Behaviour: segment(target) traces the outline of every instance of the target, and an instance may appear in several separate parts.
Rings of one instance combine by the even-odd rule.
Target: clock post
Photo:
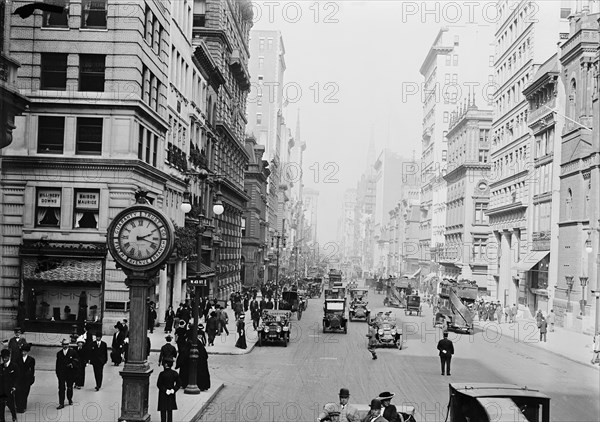
[[[174,248],[174,227],[170,220],[160,211],[147,204],[144,192],[137,192],[136,197],[137,203],[116,215],[110,224],[107,233],[108,248],[116,263],[117,268],[121,268],[126,276],[125,284],[129,288],[130,310],[130,319],[128,360],[120,373],[123,379],[121,417],[117,420],[125,422],[147,422],[151,420],[148,412],[149,392],[149,381],[152,371],[147,360],[146,340],[148,327],[147,308],[146,299],[154,278],[169,258]]]

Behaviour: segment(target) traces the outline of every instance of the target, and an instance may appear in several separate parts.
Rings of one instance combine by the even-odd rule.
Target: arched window
[[[577,91],[576,93],[577,86],[575,78],[571,79],[569,97],[569,114],[568,112],[569,117],[575,120],[577,119],[577,112],[576,114],[577,106]]]
[[[573,190],[569,189],[568,190],[566,201],[566,217],[569,221],[573,218],[572,211],[572,206],[573,196],[572,191]]]

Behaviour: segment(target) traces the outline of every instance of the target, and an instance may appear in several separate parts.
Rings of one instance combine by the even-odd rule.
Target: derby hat
[[[171,341],[173,338],[174,337],[170,334],[167,334],[165,337],[165,338],[167,341]]]
[[[380,393],[378,399],[382,401],[387,400],[391,400],[395,395],[396,394],[392,393],[385,391],[387,392],[384,392]]]
[[[27,344],[24,344],[21,348],[22,351],[29,352],[31,349],[31,345],[29,343],[25,343]]]
[[[70,342],[66,339],[64,339],[61,341],[61,345],[70,345]]]
[[[376,398],[371,400],[370,407],[373,410],[380,410],[382,407],[381,401],[378,399]]]
[[[14,333],[20,333],[22,334],[23,332],[21,328],[19,327],[17,327],[14,329]]]
[[[339,393],[339,397],[349,397],[350,395],[349,390],[345,388],[341,388]]]

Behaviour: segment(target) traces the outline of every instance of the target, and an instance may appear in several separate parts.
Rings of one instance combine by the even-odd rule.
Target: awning
[[[200,262],[200,271],[197,271],[197,261],[187,261],[187,276],[189,277],[194,276],[209,277],[215,275],[215,270],[212,268]]]
[[[530,270],[550,253],[549,251],[533,251],[525,256],[525,258],[512,267],[514,270],[526,272]]]
[[[24,281],[61,282],[67,283],[74,282],[101,283],[103,274],[103,260],[95,259],[73,259],[56,257],[32,258],[23,258],[22,265],[22,272]]]
[[[419,268],[415,273],[410,276],[409,275],[409,279],[413,279],[417,277],[420,273],[421,272],[421,268]]]

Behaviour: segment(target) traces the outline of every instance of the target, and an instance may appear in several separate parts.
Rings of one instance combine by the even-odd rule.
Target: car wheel
[[[257,344],[259,347],[262,347],[262,335],[259,335],[258,339]]]
[[[284,336],[283,346],[286,347],[287,347],[288,342],[287,342],[285,337]]]
[[[345,326],[344,329],[344,334],[347,334],[347,326]]]

